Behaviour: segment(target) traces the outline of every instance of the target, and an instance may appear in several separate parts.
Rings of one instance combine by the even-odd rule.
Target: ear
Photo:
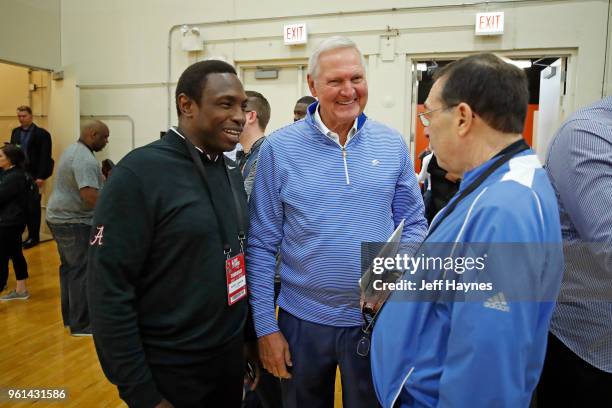
[[[458,105],[456,109],[457,121],[458,133],[461,138],[467,135],[474,124],[475,115],[473,111],[470,106],[466,103],[463,102]]]
[[[257,120],[257,112],[255,111],[248,111],[250,112],[245,112],[246,120],[247,123],[250,124],[254,124]]]
[[[183,93],[182,93],[178,95],[178,106],[182,116],[188,117],[189,118],[193,117],[194,112],[193,111],[194,106],[195,102],[189,97]]]
[[[318,98],[317,95],[314,84],[314,80],[310,74],[307,75],[307,80],[308,86],[313,97]]]

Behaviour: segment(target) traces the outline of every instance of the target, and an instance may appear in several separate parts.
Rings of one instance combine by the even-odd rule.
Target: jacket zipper
[[[344,147],[342,147],[342,153],[344,165],[345,174],[346,178],[346,184],[349,185],[350,185],[350,181],[349,176],[347,162],[346,156],[347,156],[346,148]]]
[[[401,392],[405,385],[407,381],[413,372],[415,367],[413,365],[409,371],[400,385],[399,389],[398,389],[396,394],[392,401],[390,407],[394,407],[396,403],[401,393]]]

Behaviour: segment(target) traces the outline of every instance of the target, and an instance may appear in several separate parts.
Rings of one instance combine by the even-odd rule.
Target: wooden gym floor
[[[0,407],[18,407],[34,405],[73,407],[126,407],[119,398],[115,387],[107,381],[103,374],[97,358],[91,337],[71,337],[68,330],[63,327],[60,310],[59,279],[58,275],[59,259],[54,241],[48,241],[33,248],[24,251],[28,264],[29,278],[27,282],[31,297],[27,300],[16,300],[0,303],[0,388],[3,394],[0,398]],[[37,401],[17,402],[5,398],[7,389],[23,389],[64,388],[67,393],[67,400],[53,402],[41,400]],[[14,274],[11,269],[9,276],[9,290],[14,289]]]
[[[106,380],[99,364],[91,337],[72,337],[62,324],[60,309],[59,280],[58,275],[59,259],[54,241],[48,241],[24,252],[28,263],[29,276],[28,289],[31,295],[30,299],[0,302],[0,407],[19,407],[35,405],[70,407],[126,407],[119,398],[116,388]],[[6,399],[8,389],[65,389],[68,397],[62,401],[31,400],[20,402]],[[339,388],[340,381],[338,374],[335,398],[335,408],[341,408],[341,392]],[[14,274],[11,268],[8,284],[10,290],[14,289]]]

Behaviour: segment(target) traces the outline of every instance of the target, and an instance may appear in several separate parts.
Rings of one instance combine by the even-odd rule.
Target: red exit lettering
[[[500,22],[500,15],[492,15],[488,16],[482,15],[479,18],[479,27],[481,30],[488,29],[495,29],[499,28]]]
[[[301,39],[303,32],[303,26],[298,26],[294,27],[287,27],[286,32],[286,38],[289,40]]]

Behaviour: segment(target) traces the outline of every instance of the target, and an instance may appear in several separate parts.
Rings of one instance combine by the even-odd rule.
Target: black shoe
[[[33,247],[39,244],[39,240],[37,238],[36,240],[31,238],[28,239],[22,243],[22,247],[25,249],[28,249]]]

